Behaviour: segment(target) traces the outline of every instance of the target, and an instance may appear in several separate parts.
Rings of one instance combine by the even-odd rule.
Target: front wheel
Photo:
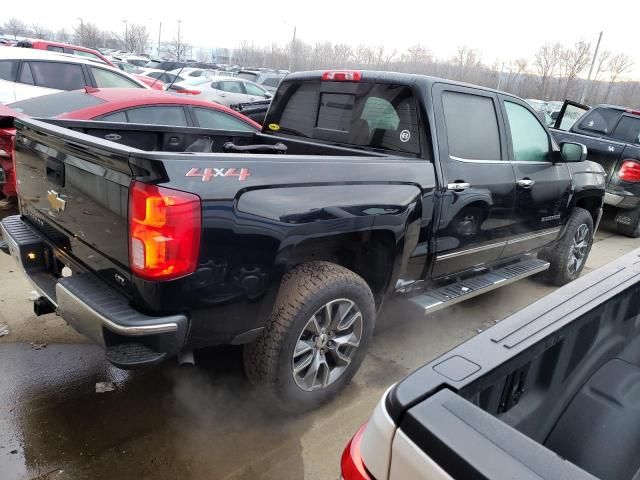
[[[593,243],[594,234],[593,219],[587,210],[576,207],[569,220],[563,235],[554,247],[541,254],[541,258],[549,261],[550,267],[547,272],[547,278],[551,284],[560,286],[568,283],[579,277],[585,265]]]
[[[373,330],[375,315],[375,302],[368,285],[361,277],[346,268],[327,262],[310,262],[299,266],[284,276],[272,313],[261,336],[252,343],[245,346],[244,354],[245,366],[249,379],[259,387],[264,389],[280,408],[296,412],[308,410],[322,404],[338,393],[353,376],[363,361]]]

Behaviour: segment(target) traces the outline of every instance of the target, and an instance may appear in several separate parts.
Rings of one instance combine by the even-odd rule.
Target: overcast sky
[[[56,2],[49,0],[31,0],[24,2],[3,1],[2,18],[14,16],[27,23],[41,23],[55,30],[63,26],[70,30],[80,18],[98,24],[101,28],[118,31],[124,29],[123,18],[132,23],[144,23],[149,26],[153,39],[157,42],[158,26],[162,21],[162,38],[169,41],[176,33],[178,20],[182,20],[182,34],[184,41],[196,46],[219,46],[234,47],[243,39],[263,44],[289,42],[295,25],[299,39],[309,42],[328,40],[353,44],[383,45],[401,51],[414,44],[422,43],[439,58],[451,57],[459,45],[466,45],[481,52],[483,62],[490,65],[497,59],[507,61],[522,57],[531,59],[541,43],[558,41],[568,45],[582,39],[596,43],[599,30],[605,31],[601,49],[628,53],[635,65],[628,78],[640,79],[640,49],[638,45],[638,27],[640,19],[640,0],[618,0],[614,2],[587,0],[534,0],[530,1],[468,0],[429,1],[423,0],[351,2],[347,0],[318,0],[309,2],[290,0],[266,1],[247,0],[232,2],[188,0],[112,0],[100,3],[75,0]]]

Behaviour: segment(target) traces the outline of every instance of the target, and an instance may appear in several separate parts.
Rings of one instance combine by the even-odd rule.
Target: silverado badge
[[[58,193],[52,190],[48,190],[47,199],[53,209],[59,212],[65,210],[66,201],[60,198]]]

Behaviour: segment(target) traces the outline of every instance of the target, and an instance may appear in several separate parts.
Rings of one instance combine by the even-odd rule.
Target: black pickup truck
[[[640,110],[608,105],[600,105],[592,108],[566,100],[552,130],[552,134],[558,142],[578,142],[587,146],[590,160],[599,163],[606,170],[607,178],[605,204],[616,209],[615,219],[619,233],[635,238],[640,237]]]
[[[366,426],[362,427],[347,447],[342,458],[343,480],[504,480],[637,480],[640,476],[640,304],[640,253],[638,249],[556,291],[416,370],[387,391]]]
[[[16,119],[15,153],[20,214],[1,221],[6,251],[12,253],[44,295],[35,303],[38,314],[56,310],[70,325],[103,345],[110,362],[125,369],[150,365],[177,354],[210,345],[244,344],[247,375],[288,407],[309,408],[332,396],[351,378],[362,361],[385,296],[401,291],[426,314],[532,274],[544,273],[557,285],[576,279],[584,266],[602,212],[604,173],[599,165],[585,160],[586,147],[570,142],[558,147],[530,107],[519,98],[490,90],[422,76],[375,72],[331,71],[292,74],[279,86],[261,133],[235,132],[88,121]]]

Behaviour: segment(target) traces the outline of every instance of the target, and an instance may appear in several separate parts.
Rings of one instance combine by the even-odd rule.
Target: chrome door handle
[[[518,181],[518,186],[525,188],[531,188],[535,183],[535,181],[530,179],[522,179]]]
[[[451,183],[447,184],[447,188],[448,190],[457,191],[463,191],[470,188],[471,187],[470,183],[464,182],[453,182],[455,183]]]

